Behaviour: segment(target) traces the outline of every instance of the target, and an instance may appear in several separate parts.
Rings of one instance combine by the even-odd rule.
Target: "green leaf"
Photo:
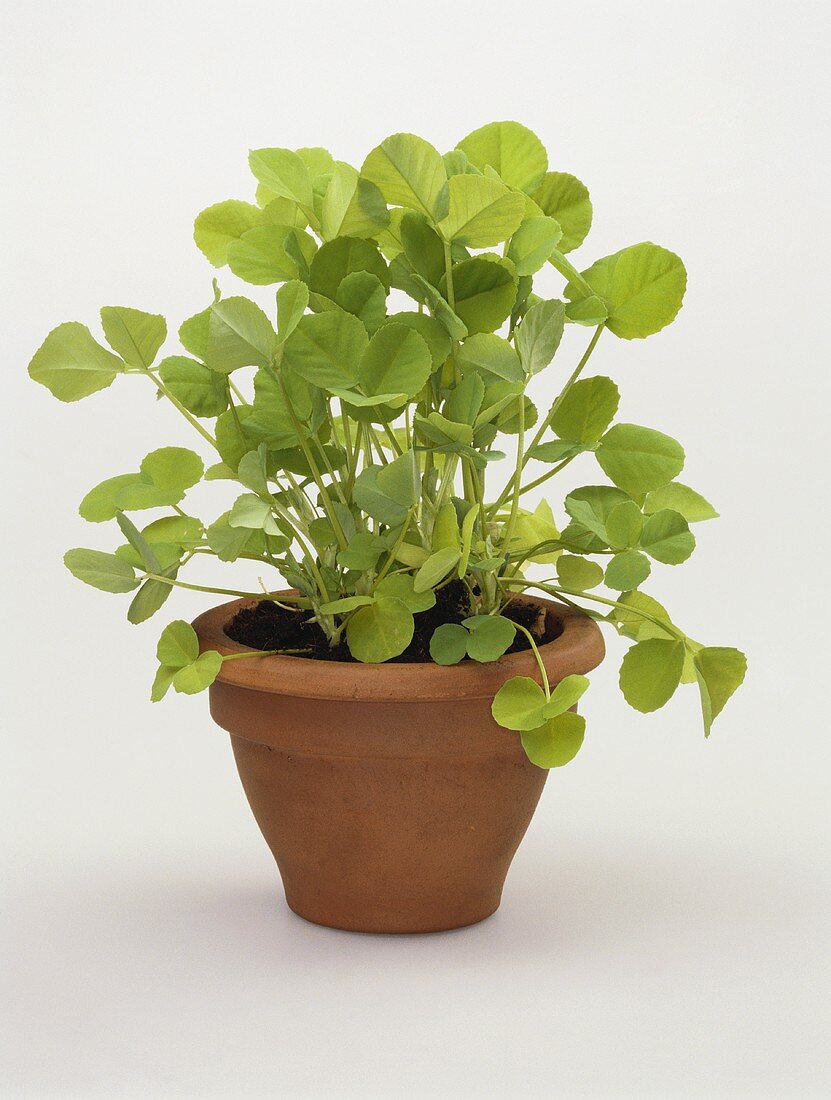
[[[155,488],[177,498],[169,503],[177,503],[187,489],[198,483],[204,473],[204,465],[199,455],[189,449],[180,447],[163,447],[149,453],[143,460],[140,466],[141,473],[150,480]]]
[[[220,267],[227,263],[229,245],[249,230],[262,223],[263,213],[256,205],[237,200],[227,200],[211,206],[201,212],[195,219],[193,237],[197,246],[213,266]]]
[[[496,256],[489,254],[482,254],[453,266],[453,277],[456,303],[454,311],[468,331],[464,334],[494,332],[509,316],[516,297],[517,284],[512,265]]]
[[[414,579],[413,575],[400,573],[385,577],[378,585],[376,589],[377,595],[394,597],[400,600],[414,614],[428,610],[436,604],[434,591],[416,592],[414,586]]]
[[[431,657],[436,664],[447,666],[457,664],[466,656],[469,637],[468,631],[459,624],[448,623],[438,626],[432,635],[429,648]]]
[[[368,272],[360,271],[349,273],[339,284],[336,294],[336,302],[341,308],[357,317],[364,325],[370,334],[375,332],[383,323],[386,318],[386,306],[387,290],[378,277]]]
[[[489,381],[494,377],[513,382],[524,381],[524,372],[517,353],[508,341],[492,333],[476,333],[462,342],[454,358],[462,373],[476,371]]]
[[[347,622],[347,640],[350,651],[356,660],[366,663],[381,663],[399,655],[406,649],[413,637],[414,625],[412,613],[400,599],[381,595],[372,605],[358,609]]]
[[[693,489],[677,481],[673,481],[649,493],[644,504],[644,512],[650,515],[667,508],[681,514],[688,523],[704,521],[718,517],[718,513],[709,502]]]
[[[170,687],[172,686],[173,678],[177,670],[160,664],[157,670],[151,689],[151,702],[159,702],[166,694]]]
[[[204,690],[213,683],[220,671],[223,661],[221,654],[213,650],[208,650],[198,656],[194,662],[177,670],[173,675],[172,682],[175,690],[180,693],[189,694],[196,694]]]
[[[371,517],[392,527],[398,526],[406,520],[408,512],[418,502],[420,491],[420,472],[414,451],[407,451],[385,467],[371,466],[364,468],[355,481],[353,492],[355,503]]]
[[[528,731],[539,727],[544,720],[544,710],[546,699],[543,689],[532,678],[521,676],[508,679],[498,691],[492,703],[492,715],[497,724],[507,729],[515,731]]]
[[[494,246],[511,237],[518,228],[524,217],[525,203],[523,196],[497,180],[465,174],[451,177],[447,184],[448,192],[448,214],[438,225],[438,230],[446,241],[453,241],[471,248],[482,248]]]
[[[389,270],[374,242],[356,238],[340,237],[321,246],[310,264],[309,286],[311,291],[334,301],[340,284],[348,275],[358,271],[365,271],[376,276],[388,291],[390,284]]]
[[[175,620],[164,629],[159,640],[156,653],[158,661],[163,665],[175,669],[182,668],[196,661],[199,655],[199,645],[198,638],[191,625],[183,620]]]
[[[603,579],[603,569],[599,564],[578,556],[562,555],[557,559],[556,566],[559,581],[564,587],[573,591],[584,591],[596,587]]]
[[[619,423],[610,428],[602,438],[596,453],[598,463],[614,484],[634,496],[641,495],[661,487],[674,478],[683,468],[685,456],[682,446],[669,436],[655,430],[627,423]]]
[[[370,532],[359,531],[350,539],[348,549],[337,552],[337,563],[347,569],[366,570],[373,569],[381,556],[388,548],[384,539]]]
[[[550,363],[559,346],[564,330],[564,307],[562,302],[557,300],[538,301],[528,309],[522,321],[516,329],[516,346],[525,371],[530,375],[536,374]]]
[[[116,515],[117,524],[130,545],[137,553],[145,571],[159,574],[162,568],[151,546],[128,517],[124,513],[119,511]]]
[[[228,262],[231,271],[240,278],[253,285],[266,285],[308,277],[309,266],[316,252],[316,244],[310,236],[298,228],[280,225],[264,225],[248,230],[239,240],[231,242],[227,250]]]
[[[608,309],[605,303],[594,293],[577,301],[568,303],[566,307],[566,321],[589,327],[595,327],[605,322],[608,315]]]
[[[695,539],[690,531],[686,520],[677,512],[667,509],[663,509],[645,518],[641,540],[641,547],[654,559],[665,564],[676,565],[688,559],[695,548]]]
[[[413,312],[402,312],[394,314],[385,320],[384,324],[404,324],[415,330],[426,342],[430,351],[434,370],[441,366],[450,354],[452,345],[449,333],[443,324],[438,320],[430,315]]]
[[[632,500],[628,500],[614,506],[606,517],[605,527],[610,547],[616,550],[623,550],[638,546],[643,528],[644,518],[636,503]]]
[[[320,605],[319,612],[325,615],[331,615],[344,614],[363,606],[368,606],[374,603],[374,597],[366,595],[356,595],[342,598]]]
[[[179,340],[184,348],[203,362],[207,361],[208,353],[208,340],[211,311],[208,307],[184,321],[180,326],[178,332]]]
[[[562,235],[562,230],[558,222],[552,218],[544,216],[532,216],[524,220],[511,238],[506,254],[513,262],[519,275],[524,276],[533,275],[543,267],[556,247]]]
[[[434,318],[440,322],[453,340],[463,340],[468,334],[468,329],[462,320],[450,307],[444,297],[432,286],[425,281],[421,276],[414,274],[411,279],[423,292],[423,299],[432,313]]]
[[[199,417],[217,417],[227,408],[228,402],[227,388],[223,377],[203,364],[184,356],[172,356],[164,359],[159,365],[158,370],[161,381],[174,397],[190,412]]]
[[[276,335],[267,317],[255,303],[243,297],[233,297],[220,300],[210,307],[210,311],[206,355],[207,363],[216,370],[225,374],[244,366],[267,366],[271,363],[276,347]]]
[[[620,398],[618,387],[610,378],[597,376],[576,381],[567,391],[551,417],[551,425],[555,433],[562,439],[579,442],[597,442],[616,414]]]
[[[558,247],[562,253],[567,253],[579,247],[587,235],[592,223],[592,206],[587,188],[575,176],[562,172],[548,172],[533,195],[534,200],[546,216],[556,219],[561,227],[563,235]]]
[[[137,483],[146,484],[140,473],[128,473],[107,479],[89,491],[82,500],[78,510],[82,518],[90,522],[102,522],[114,519],[119,509],[119,496],[122,489],[127,486],[132,486]]]
[[[514,623],[502,616],[479,615],[465,619],[463,624],[471,631],[467,643],[467,653],[474,660],[481,663],[487,663],[495,661],[503,655],[514,641],[516,630]]]
[[[686,287],[686,273],[683,263],[677,255],[659,246],[646,242],[622,250],[598,261],[582,274],[585,281],[606,304],[609,310],[606,325],[615,335],[625,339],[644,338],[659,331],[673,321],[681,307]],[[585,297],[585,292],[579,284],[569,283],[564,293],[574,302]]]
[[[173,586],[151,577],[142,584],[132,601],[127,613],[127,618],[130,623],[137,625],[151,618],[164,604],[173,590]],[[179,568],[178,563],[163,571],[161,575],[175,579]]]
[[[521,733],[521,739],[523,748],[530,761],[541,768],[548,769],[565,765],[575,757],[583,742],[586,722],[583,716],[568,711],[546,721],[541,727]]]
[[[623,594],[617,606],[610,614],[618,623],[621,633],[640,642],[651,638],[672,639],[676,636],[671,630],[672,625],[668,612],[658,601],[642,592],[633,591]]]
[[[104,333],[108,343],[128,365],[138,368],[150,367],[167,335],[167,328],[164,317],[125,307],[102,307],[100,314]]]
[[[602,540],[604,545],[608,545],[608,535],[606,531],[606,519],[615,507],[629,500],[626,493],[611,486],[585,486],[574,490],[565,498],[565,508],[569,516]]]
[[[508,186],[530,193],[537,187],[546,172],[548,157],[542,142],[531,130],[514,121],[501,121],[487,124],[471,133],[459,142],[457,148],[465,154],[469,162],[482,172],[488,166],[494,169]]]
[[[350,388],[357,384],[360,376],[360,360],[368,345],[368,336],[364,326],[355,316],[339,311],[304,316],[285,342],[283,360],[295,373],[311,384],[325,388]]]
[[[695,671],[699,686],[705,729],[705,736],[709,736],[713,720],[719,715],[732,695],[743,682],[746,673],[747,663],[745,655],[737,649],[729,647],[703,647],[696,652],[694,658]]]
[[[392,323],[383,326],[373,335],[361,358],[358,379],[361,389],[368,395],[400,393],[412,398],[421,390],[432,372],[432,358],[425,340],[410,326]]]
[[[280,530],[275,521],[271,505],[255,494],[248,493],[240,496],[235,502],[230,512],[228,523],[231,527],[261,530],[270,535],[276,536],[280,534]]]
[[[676,640],[650,639],[636,643],[631,647],[625,656],[620,671],[620,686],[625,699],[633,708],[645,713],[659,709],[671,698],[679,684],[684,665],[685,649],[683,642]]]
[[[590,686],[589,678],[578,674],[571,674],[564,677],[553,689],[549,701],[544,704],[544,718],[549,719],[557,716],[573,708]]]
[[[347,236],[359,238],[371,237],[386,227],[390,220],[384,197],[378,187],[370,180],[360,177],[356,170],[345,162],[336,162],[322,202],[321,223],[324,240],[330,240],[338,236]]]
[[[447,177],[442,158],[435,148],[423,139],[412,134],[398,133],[387,138],[368,155],[361,170],[361,175],[376,185],[388,203],[416,210],[435,220],[441,215],[444,198],[443,190]]]
[[[445,272],[445,255],[444,244],[436,231],[424,216],[413,211],[406,211],[400,221],[400,232],[403,251],[413,270],[435,286]]]
[[[77,322],[65,322],[51,331],[30,362],[28,372],[32,379],[48,388],[55,397],[64,402],[76,401],[109,386],[124,367],[123,361],[96,342],[87,327]]]
[[[78,579],[100,590],[113,593],[122,593],[131,591],[137,588],[139,584],[133,568],[115,555],[89,549],[70,549],[64,556],[64,563],[70,572]]]
[[[291,199],[305,209],[311,211],[313,204],[312,186],[308,169],[302,158],[296,153],[290,150],[281,148],[265,148],[251,151],[249,155],[249,165],[254,175],[273,195]]]
[[[414,584],[414,591],[418,593],[432,589],[448,576],[458,563],[461,556],[459,548],[446,547],[431,554],[415,575]]]
[[[292,280],[285,283],[278,290],[276,295],[277,307],[277,338],[280,343],[284,342],[296,328],[309,305],[309,290],[305,283],[298,280]]]
[[[607,566],[605,574],[605,581],[608,587],[621,592],[635,590],[649,577],[651,569],[649,561],[644,554],[634,549],[627,549],[615,555]]]
[[[528,457],[543,462],[555,464],[574,457],[579,454],[594,449],[590,446],[561,440],[556,440],[537,445],[528,451]]]

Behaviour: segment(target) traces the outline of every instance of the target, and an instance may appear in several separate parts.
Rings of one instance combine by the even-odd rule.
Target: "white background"
[[[3,426],[4,738],[5,1095],[17,1097],[816,1097],[829,1095],[828,644],[828,220],[827,5],[820,3],[432,3],[17,3],[5,8],[3,37]],[[205,607],[198,595],[177,594],[158,619],[135,629],[123,622],[123,602],[73,582],[60,562],[69,545],[111,546],[112,532],[86,527],[75,510],[85,490],[163,444],[192,445],[188,428],[130,377],[80,405],[62,406],[25,377],[28,360],[51,326],[72,318],[95,326],[100,304],[124,304],[167,314],[171,329],[209,301],[211,272],[189,238],[194,213],[222,197],[249,197],[248,147],[322,144],[355,164],[388,133],[412,129],[443,149],[491,118],[518,118],[542,135],[554,167],[574,172],[591,186],[596,226],[577,257],[583,262],[646,238],[679,251],[690,270],[687,303],[673,328],[642,343],[603,338],[592,364],[622,385],[621,417],[668,431],[687,445],[686,479],[714,501],[724,519],[698,528],[699,550],[682,570],[660,569],[651,588],[693,637],[748,650],[749,680],[704,742],[692,688],[647,719],[626,708],[616,688],[617,641],[586,700],[590,734],[577,761],[552,775],[495,917],[471,930],[422,938],[357,937],[307,925],[284,909],[274,866],[244,801],[225,736],[210,723],[204,697],[148,703],[158,623]],[[572,332],[539,396],[550,398],[587,334]],[[219,511],[210,488],[196,498],[205,516]],[[219,584],[254,582],[229,566]]]

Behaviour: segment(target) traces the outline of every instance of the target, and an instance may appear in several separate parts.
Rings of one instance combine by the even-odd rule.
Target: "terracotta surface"
[[[489,713],[493,694],[510,675],[538,675],[532,653],[523,651],[483,666],[470,661],[450,668],[426,664],[361,665],[276,656],[227,662],[210,690],[211,715],[230,734],[239,773],[253,813],[279,867],[289,907],[311,922],[354,931],[407,933],[443,930],[476,923],[498,908],[507,871],[536,806],[548,774],[526,760],[518,735],[498,727]],[[540,649],[552,686],[570,673],[587,673],[603,659],[604,645],[598,625],[574,610],[546,601],[547,614],[562,621],[563,634]],[[193,622],[203,648],[232,654],[247,648],[229,639],[223,630],[246,600],[236,600],[208,611]]]

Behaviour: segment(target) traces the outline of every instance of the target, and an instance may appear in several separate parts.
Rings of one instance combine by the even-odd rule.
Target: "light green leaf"
[[[440,321],[430,315],[413,312],[402,312],[394,314],[385,320],[384,324],[404,324],[414,329],[426,342],[430,351],[434,370],[443,364],[451,352],[451,340],[448,331]]]
[[[552,690],[550,700],[544,704],[544,718],[549,719],[555,717],[569,710],[579,701],[590,685],[588,678],[578,674],[571,674],[564,677]]]
[[[458,315],[452,310],[444,297],[432,286],[425,281],[421,276],[414,274],[411,279],[423,292],[423,299],[433,315],[444,327],[449,335],[454,340],[463,340],[468,334],[468,328]]]
[[[540,139],[528,128],[514,121],[501,121],[487,124],[471,133],[459,142],[457,148],[465,154],[470,164],[482,171],[488,166],[494,169],[508,186],[530,193],[537,187],[545,174],[548,163],[548,156]]]
[[[151,689],[151,702],[159,702],[164,697],[171,686],[172,686],[173,678],[177,670],[160,664],[157,670]]]
[[[389,223],[389,215],[383,195],[376,185],[367,179],[360,177],[357,171],[345,162],[336,162],[331,178],[323,198],[321,220],[323,239],[330,240],[338,236],[347,236],[359,238],[370,237],[383,230]]]
[[[388,291],[390,284],[389,269],[374,242],[357,238],[341,237],[321,245],[310,265],[309,287],[312,292],[334,301],[341,282],[350,274],[357,271],[365,271],[376,276]]]
[[[238,240],[231,242],[227,251],[228,263],[232,272],[240,278],[253,285],[266,285],[308,277],[309,266],[316,252],[315,242],[308,234],[297,228],[279,225],[263,225],[249,230]]]
[[[625,656],[620,671],[620,686],[626,700],[633,708],[645,713],[659,709],[671,698],[679,684],[684,664],[685,649],[683,642],[675,640],[649,639],[637,643],[631,647]]]
[[[154,487],[175,497],[170,503],[176,503],[188,488],[196,484],[201,478],[204,471],[204,465],[199,455],[189,449],[180,447],[162,447],[151,452],[141,461],[140,472],[151,481]]]
[[[379,596],[372,605],[358,609],[347,622],[347,640],[350,651],[356,660],[366,663],[381,663],[399,655],[406,649],[413,637],[414,625],[412,613],[402,601],[394,597]]]
[[[517,353],[508,341],[491,333],[476,333],[465,340],[460,346],[455,357],[456,362],[462,372],[476,371],[484,376],[488,382],[494,377],[517,383],[524,379],[524,373]]]
[[[223,377],[203,364],[184,356],[171,356],[162,360],[158,368],[160,379],[173,396],[189,411],[200,417],[217,417],[227,408],[228,402],[227,388]]]
[[[562,172],[548,172],[533,195],[535,201],[544,213],[558,222],[562,229],[563,235],[558,247],[562,253],[567,253],[579,247],[587,235],[592,223],[592,206],[587,188],[575,176]]]
[[[516,329],[516,346],[525,370],[530,376],[536,374],[550,363],[559,346],[564,330],[564,307],[562,302],[558,300],[538,301],[528,309],[522,321]]]
[[[64,556],[64,563],[70,572],[78,579],[100,590],[113,593],[122,593],[131,591],[137,588],[139,584],[133,568],[116,555],[89,549],[70,549]]]
[[[371,466],[364,468],[356,480],[353,490],[353,498],[360,508],[373,518],[392,527],[398,526],[406,520],[408,512],[418,501],[420,492],[420,474],[415,452],[407,451],[385,467]]]
[[[221,267],[228,261],[228,246],[249,230],[262,223],[263,211],[255,205],[237,200],[228,200],[213,205],[202,211],[195,219],[193,237],[197,246],[213,266]]]
[[[543,267],[560,241],[562,230],[558,222],[552,218],[544,216],[532,216],[524,220],[511,238],[507,251],[508,258],[512,260],[520,277],[533,275]]]
[[[503,655],[514,641],[516,630],[515,624],[503,616],[480,615],[465,619],[463,624],[471,632],[467,642],[467,655],[481,663],[489,663],[497,660]]]
[[[414,579],[412,575],[398,573],[386,577],[377,585],[376,592],[378,596],[388,596],[397,598],[414,614],[428,610],[435,605],[436,599],[433,591],[416,592],[414,586]]]
[[[90,522],[102,522],[114,519],[119,509],[119,494],[124,487],[147,483],[139,473],[128,473],[107,479],[89,491],[82,500],[78,510],[82,518]]]
[[[659,331],[673,321],[681,307],[686,287],[686,273],[683,263],[677,255],[659,246],[646,242],[622,250],[598,261],[583,273],[583,279],[606,304],[609,311],[606,326],[616,335],[623,339],[644,338]],[[574,302],[587,296],[581,286],[569,282],[565,294]]]
[[[30,362],[28,372],[32,379],[48,388],[55,397],[64,402],[76,401],[109,386],[118,374],[124,370],[124,362],[95,341],[87,327],[77,322],[65,322],[51,331]]]
[[[328,615],[332,615],[345,614],[358,608],[364,606],[370,606],[374,601],[374,596],[364,595],[356,595],[342,598],[322,604],[318,609],[321,614]]]
[[[280,534],[280,530],[275,521],[270,504],[252,492],[240,496],[235,502],[231,510],[228,522],[232,528],[243,528],[263,531],[267,534],[276,536]]]
[[[702,521],[719,517],[718,513],[709,502],[693,489],[677,481],[673,481],[649,493],[644,504],[644,512],[648,514],[655,513],[663,509],[670,509],[681,514],[689,523]]]
[[[413,211],[406,211],[401,219],[400,232],[403,251],[413,270],[422,276],[433,285],[437,284],[445,272],[445,251],[443,242],[436,231],[424,216]]]
[[[292,280],[285,283],[278,290],[276,295],[277,307],[277,338],[280,343],[284,342],[296,328],[309,305],[309,289],[304,282],[297,280]]]
[[[150,367],[167,335],[166,323],[164,317],[125,307],[102,307],[100,314],[104,333],[108,343],[128,365],[138,368]]]
[[[410,326],[392,323],[381,327],[372,337],[362,356],[359,367],[358,381],[364,393],[371,395],[390,393],[400,393],[412,398],[421,390],[432,372],[432,358],[425,340]]]
[[[381,556],[388,548],[385,540],[371,532],[359,531],[350,539],[348,549],[337,552],[337,563],[347,569],[366,570],[373,569]]]
[[[160,664],[175,669],[182,668],[196,661],[199,655],[199,645],[198,638],[192,626],[183,620],[175,620],[164,629],[158,642],[156,654]]]
[[[132,601],[127,613],[127,618],[130,623],[137,625],[151,618],[164,604],[173,590],[173,586],[151,577],[142,584]],[[161,575],[175,579],[178,572],[178,563],[161,572]]]
[[[641,495],[661,487],[674,478],[683,468],[685,456],[682,446],[669,436],[655,430],[627,423],[620,423],[613,426],[602,438],[596,453],[598,463],[614,484],[634,496]]]
[[[267,366],[271,363],[276,347],[276,335],[267,317],[254,302],[242,297],[232,297],[215,302],[210,308],[206,354],[206,360],[212,368],[224,374],[245,366]]]
[[[634,549],[627,549],[615,555],[607,566],[605,574],[605,581],[608,587],[618,591],[626,592],[636,589],[649,577],[651,570],[650,563],[644,554]]]
[[[492,715],[497,724],[507,729],[515,731],[528,731],[539,727],[544,720],[544,710],[546,699],[543,689],[532,678],[521,676],[508,679],[498,691],[492,703]]]
[[[311,211],[313,204],[313,192],[308,168],[301,157],[291,150],[280,148],[266,148],[251,151],[249,155],[249,165],[254,175],[273,195],[291,199],[306,210]]]
[[[676,565],[688,559],[695,548],[695,538],[690,531],[686,520],[679,513],[669,509],[663,509],[645,518],[641,540],[642,548],[654,559],[665,564]]]
[[[173,675],[172,682],[175,690],[180,693],[189,694],[196,694],[204,690],[213,683],[220,671],[223,661],[221,654],[213,650],[208,650],[199,655],[194,662],[177,670]]]
[[[143,567],[146,572],[160,573],[162,568],[158,559],[151,546],[128,517],[124,513],[119,511],[116,515],[118,525],[131,547],[136,551]]]
[[[629,500],[626,493],[611,486],[585,486],[574,490],[565,498],[565,509],[572,518],[599,538],[607,546],[608,538],[605,525],[607,517],[615,507]]]
[[[576,381],[568,390],[551,418],[551,425],[555,433],[562,439],[580,442],[595,442],[600,438],[617,413],[620,397],[618,387],[610,378],[597,376]]]
[[[633,591],[627,593],[621,597],[617,607],[609,614],[618,622],[621,633],[640,642],[651,638],[672,639],[676,636],[671,629],[672,625],[668,612],[658,601],[642,592]]]
[[[458,563],[461,556],[459,548],[446,547],[431,554],[415,575],[414,584],[414,592],[419,593],[432,589],[448,576]]]
[[[376,276],[368,272],[359,271],[350,273],[341,282],[336,293],[336,302],[341,308],[357,317],[364,325],[371,335],[382,325],[386,318],[386,306],[387,290]]]
[[[562,555],[557,559],[556,566],[559,580],[563,587],[573,591],[584,591],[596,587],[603,579],[603,570],[601,566],[594,562],[578,556]]]
[[[316,386],[350,388],[357,384],[360,376],[359,369],[361,358],[368,345],[368,336],[364,326],[355,316],[339,311],[304,316],[285,342],[283,361],[302,378]]]
[[[388,203],[416,210],[435,220],[441,216],[444,199],[443,190],[447,177],[442,158],[436,149],[422,138],[412,134],[398,133],[387,138],[368,155],[361,170],[361,175],[376,185]]]
[[[616,505],[611,510],[605,520],[605,527],[610,547],[616,550],[622,550],[637,547],[643,528],[644,518],[635,501],[629,500]]]
[[[466,174],[451,177],[447,184],[448,190],[448,214],[438,225],[438,230],[446,241],[453,241],[471,248],[491,247],[511,237],[518,228],[523,219],[525,211],[525,201],[522,195],[496,180]]]
[[[605,303],[594,293],[577,301],[569,302],[566,307],[566,320],[587,327],[595,327],[605,322],[609,312]]]
[[[575,713],[568,711],[548,720],[538,728],[522,732],[521,739],[523,748],[530,761],[541,768],[548,769],[565,765],[575,757],[583,743],[586,723],[585,718]]]
[[[464,335],[494,331],[507,319],[515,301],[517,284],[512,264],[491,254],[482,254],[453,266],[453,277],[456,303],[454,311],[468,331]],[[453,177],[472,179],[476,177]],[[443,280],[441,290],[445,289]]]
[[[705,729],[705,736],[709,736],[713,720],[718,716],[732,695],[743,682],[746,674],[747,662],[745,655],[737,649],[729,647],[703,647],[696,652],[694,658],[695,671],[699,686]]]
[[[574,457],[579,454],[593,449],[591,446],[562,440],[554,440],[529,448],[528,457],[542,462],[555,464]]]
[[[431,657],[436,664],[447,666],[457,664],[466,656],[469,637],[468,631],[459,624],[448,623],[438,626],[432,635],[429,648]]]

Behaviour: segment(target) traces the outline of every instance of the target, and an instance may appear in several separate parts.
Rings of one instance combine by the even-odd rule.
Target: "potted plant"
[[[221,294],[178,328],[183,352],[157,360],[168,333],[164,317],[121,306],[100,310],[106,348],[78,321],[57,326],[34,355],[29,374],[64,402],[87,397],[124,376],[142,379],[181,413],[202,453],[176,446],[154,450],[132,471],[108,478],[83,497],[79,513],[94,524],[115,521],[124,539],[113,551],[70,549],[65,564],[78,579],[106,592],[133,594],[126,618],[140,624],[160,610],[176,586],[233,597],[188,623],[176,620],[162,630],[152,697],[209,690],[212,716],[228,731],[249,803],[281,870],[289,906],[311,921],[352,930],[406,932],[445,929],[479,921],[497,908],[508,866],[532,816],[549,769],[568,763],[582,746],[585,722],[575,708],[604,652],[600,622],[632,641],[619,671],[622,694],[640,712],[661,708],[682,682],[698,684],[706,732],[744,676],[746,660],[737,649],[705,646],[687,636],[643,588],[655,564],[678,565],[694,551],[691,524],[717,515],[701,495],[680,481],[685,455],[680,443],[649,427],[615,421],[620,396],[614,380],[587,370],[598,345],[650,336],[672,322],[681,307],[687,277],[679,256],[650,242],[626,247],[579,270],[567,256],[581,245],[593,220],[589,193],[578,178],[550,167],[541,140],[518,122],[500,122],[478,128],[444,156],[421,137],[395,133],[370,152],[359,171],[320,148],[254,150],[255,202],[223,200],[196,217],[194,239],[210,263],[258,287],[279,286],[265,310],[247,297]],[[196,585],[185,579],[189,562],[206,554],[230,564],[245,558],[263,567],[262,592]],[[545,500],[531,508],[526,494],[580,462],[588,484],[568,491],[559,516]],[[199,481],[226,482],[227,510],[203,520],[191,514],[185,495]],[[533,276],[548,264],[564,278],[561,298],[534,295]],[[557,353],[566,325],[586,328],[581,355],[567,366]],[[525,393],[528,382],[547,370],[555,398],[539,410]]]

